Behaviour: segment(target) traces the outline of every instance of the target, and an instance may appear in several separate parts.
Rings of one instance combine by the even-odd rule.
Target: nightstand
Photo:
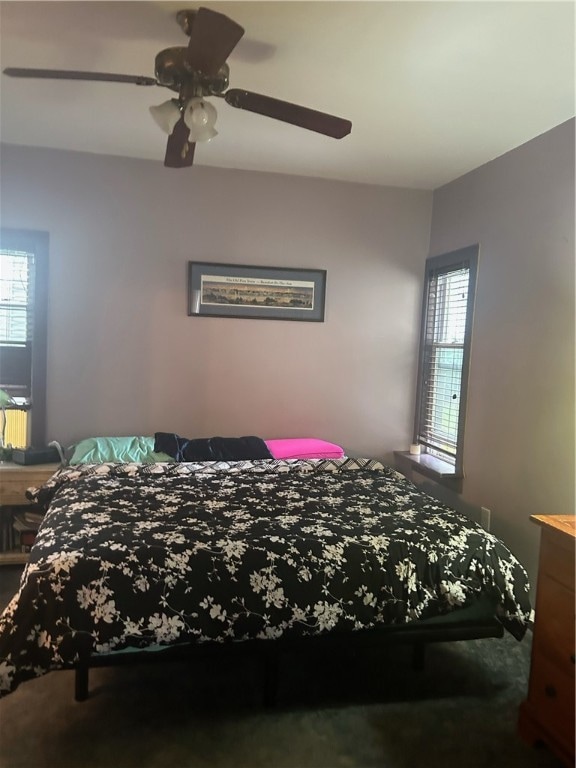
[[[11,525],[13,508],[32,506],[25,494],[26,490],[31,487],[38,487],[48,480],[60,465],[56,463],[32,465],[19,465],[12,462],[0,463],[0,525],[2,538],[0,540],[0,565],[17,564],[24,564],[27,560],[27,553],[21,551],[18,546],[14,547],[9,544],[8,530]]]
[[[567,766],[574,766],[575,670],[575,564],[576,520],[574,515],[558,516],[534,515],[530,519],[541,527],[541,542],[528,698],[520,705],[519,734],[533,744],[542,740]]]

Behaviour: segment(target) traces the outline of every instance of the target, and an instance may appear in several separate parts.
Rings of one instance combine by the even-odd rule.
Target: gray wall
[[[407,446],[411,438],[421,283],[428,248],[432,193],[200,167],[174,171],[154,162],[7,146],[2,149],[2,226],[48,230],[50,234],[48,437],[66,444],[89,435],[151,434],[160,429],[191,436],[258,434],[263,437],[316,436],[340,443],[352,454],[388,457],[393,449]],[[186,271],[188,259],[327,269],[326,320],[322,323],[187,317]]]
[[[264,437],[319,436],[341,443],[351,453],[391,459],[391,452],[411,440],[423,265],[429,249],[432,193],[199,167],[172,172],[153,162],[13,147],[2,147],[2,226],[48,229],[51,239],[48,391],[48,437],[66,443],[90,435],[149,433],[171,429],[187,436],[258,434]],[[493,509],[493,531],[510,545],[535,579],[539,530],[527,520],[532,513],[574,513],[574,122],[569,122],[434,192],[430,253],[436,254],[477,242],[481,244],[465,453],[466,476],[460,505],[470,513],[480,504]],[[323,324],[187,317],[186,266],[188,259],[320,268],[328,270],[326,320]]]
[[[466,429],[464,499],[492,509],[492,530],[513,547],[534,578],[536,571],[539,531],[529,520],[530,514],[571,514],[575,513],[574,390],[575,320],[574,200],[574,121],[568,122],[434,192],[430,254],[440,254],[479,241],[480,253]]]

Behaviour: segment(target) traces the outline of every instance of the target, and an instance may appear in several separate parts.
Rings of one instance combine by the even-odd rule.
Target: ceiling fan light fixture
[[[194,97],[187,102],[184,112],[184,121],[190,131],[190,140],[194,142],[208,142],[218,134],[214,127],[217,117],[217,112],[215,108],[211,103],[206,101],[201,97]]]
[[[163,131],[169,135],[173,132],[174,128],[180,117],[180,111],[177,99],[170,99],[159,105],[150,107],[149,110],[152,117],[156,123]]]

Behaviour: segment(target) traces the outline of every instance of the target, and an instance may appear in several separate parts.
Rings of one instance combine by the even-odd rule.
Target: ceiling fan
[[[203,7],[197,10],[180,10],[176,15],[178,23],[190,40],[187,46],[167,48],[159,52],[155,59],[155,77],[138,76],[108,73],[26,68],[5,68],[4,74],[15,77],[117,82],[148,86],[162,86],[176,92],[178,96],[150,109],[151,114],[159,126],[168,134],[164,166],[175,168],[192,166],[196,141],[208,141],[218,133],[213,129],[217,111],[205,97],[221,97],[231,106],[266,116],[338,139],[351,133],[351,121],[274,98],[237,88],[228,89],[229,79],[229,65],[225,62],[245,32],[241,26],[223,14]]]

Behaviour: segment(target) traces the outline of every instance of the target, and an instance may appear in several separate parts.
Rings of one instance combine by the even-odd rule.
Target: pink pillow
[[[275,459],[297,459],[320,458],[343,458],[345,454],[341,446],[323,440],[312,438],[289,438],[285,439],[266,440],[265,442],[268,449]]]

